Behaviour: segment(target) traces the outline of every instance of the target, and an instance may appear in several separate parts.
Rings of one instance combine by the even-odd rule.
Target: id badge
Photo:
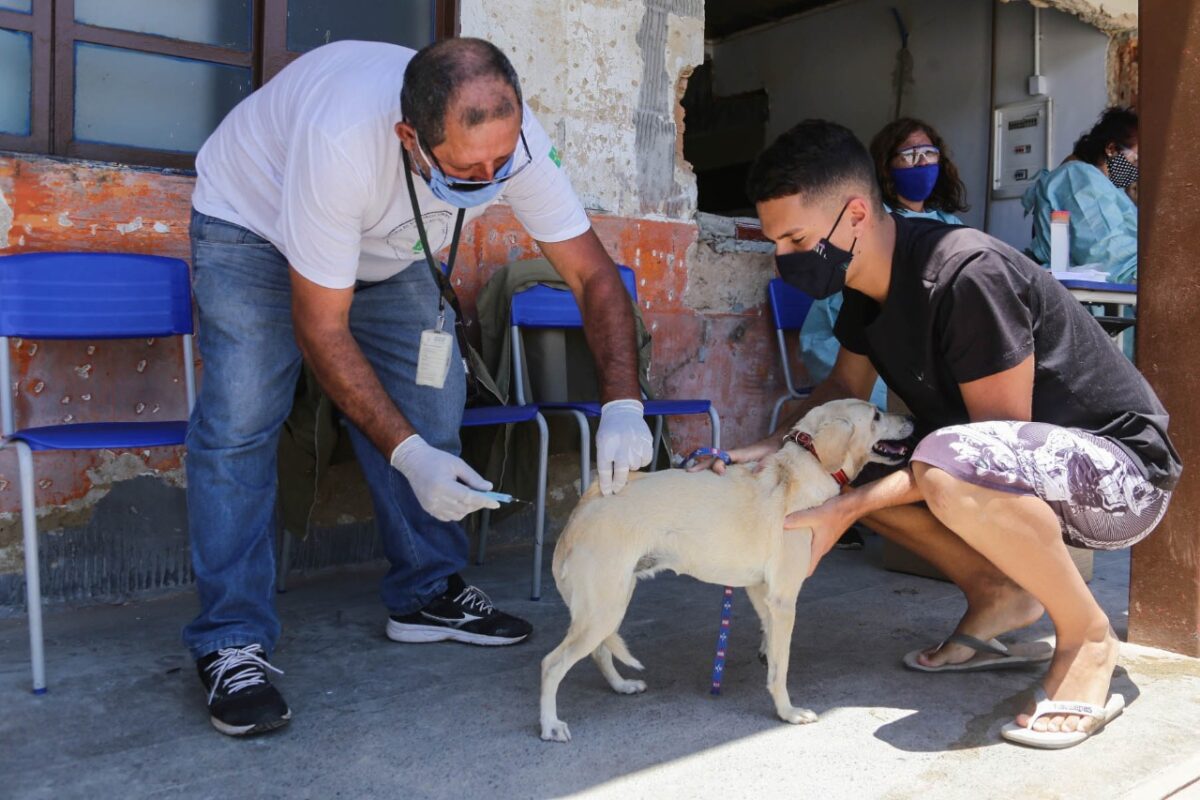
[[[441,329],[442,322],[440,318],[438,328],[422,330],[416,377],[416,384],[440,389],[444,386],[453,352],[453,338],[451,334]]]

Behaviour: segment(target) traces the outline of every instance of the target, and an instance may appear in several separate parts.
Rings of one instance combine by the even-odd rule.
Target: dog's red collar
[[[816,458],[819,462],[820,460],[815,448],[811,435],[805,432],[796,431],[792,431],[783,437],[784,442],[792,442],[804,448]],[[839,469],[837,472],[831,474],[840,487],[848,484],[849,480],[844,471]]]

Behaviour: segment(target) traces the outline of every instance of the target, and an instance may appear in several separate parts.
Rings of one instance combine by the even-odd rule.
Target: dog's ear
[[[814,446],[823,466],[829,471],[835,472],[843,466],[854,430],[854,427],[847,418],[833,418],[819,427],[813,437]]]

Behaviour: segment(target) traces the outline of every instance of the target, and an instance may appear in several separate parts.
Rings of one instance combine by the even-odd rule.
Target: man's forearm
[[[911,468],[905,468],[858,488],[849,491],[839,497],[839,501],[848,517],[858,520],[883,509],[922,502],[923,497],[915,481]]]
[[[626,398],[641,398],[638,378],[638,355],[635,323],[629,297],[615,269],[596,271],[584,285],[582,290],[584,329],[586,338],[596,366],[602,402]]]
[[[641,397],[638,376],[638,354],[633,312],[619,272],[593,230],[589,230],[577,237],[561,242],[539,242],[542,251],[570,287],[581,309],[585,336],[596,367],[602,402],[620,399],[637,399]]]
[[[375,445],[388,458],[397,444],[416,432],[385,391],[375,372],[348,329],[329,329],[322,332],[304,330],[298,325],[296,331],[297,340],[305,360],[313,370],[321,386],[331,400]]]

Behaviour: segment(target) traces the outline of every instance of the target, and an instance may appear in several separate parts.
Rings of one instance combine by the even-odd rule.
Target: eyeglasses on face
[[[487,187],[504,183],[517,176],[532,164],[532,157],[522,129],[519,137],[526,159],[522,165],[503,176],[481,181],[457,178],[450,176],[438,161],[431,151],[427,151],[423,148],[419,136],[415,137],[418,150],[427,163],[437,167],[445,177],[446,185],[451,189],[461,191],[476,191]],[[509,162],[516,158],[516,152],[509,156]]]
[[[923,164],[937,164],[940,159],[940,149],[933,145],[919,145],[898,150],[895,155],[901,164],[907,167],[917,166]]]

